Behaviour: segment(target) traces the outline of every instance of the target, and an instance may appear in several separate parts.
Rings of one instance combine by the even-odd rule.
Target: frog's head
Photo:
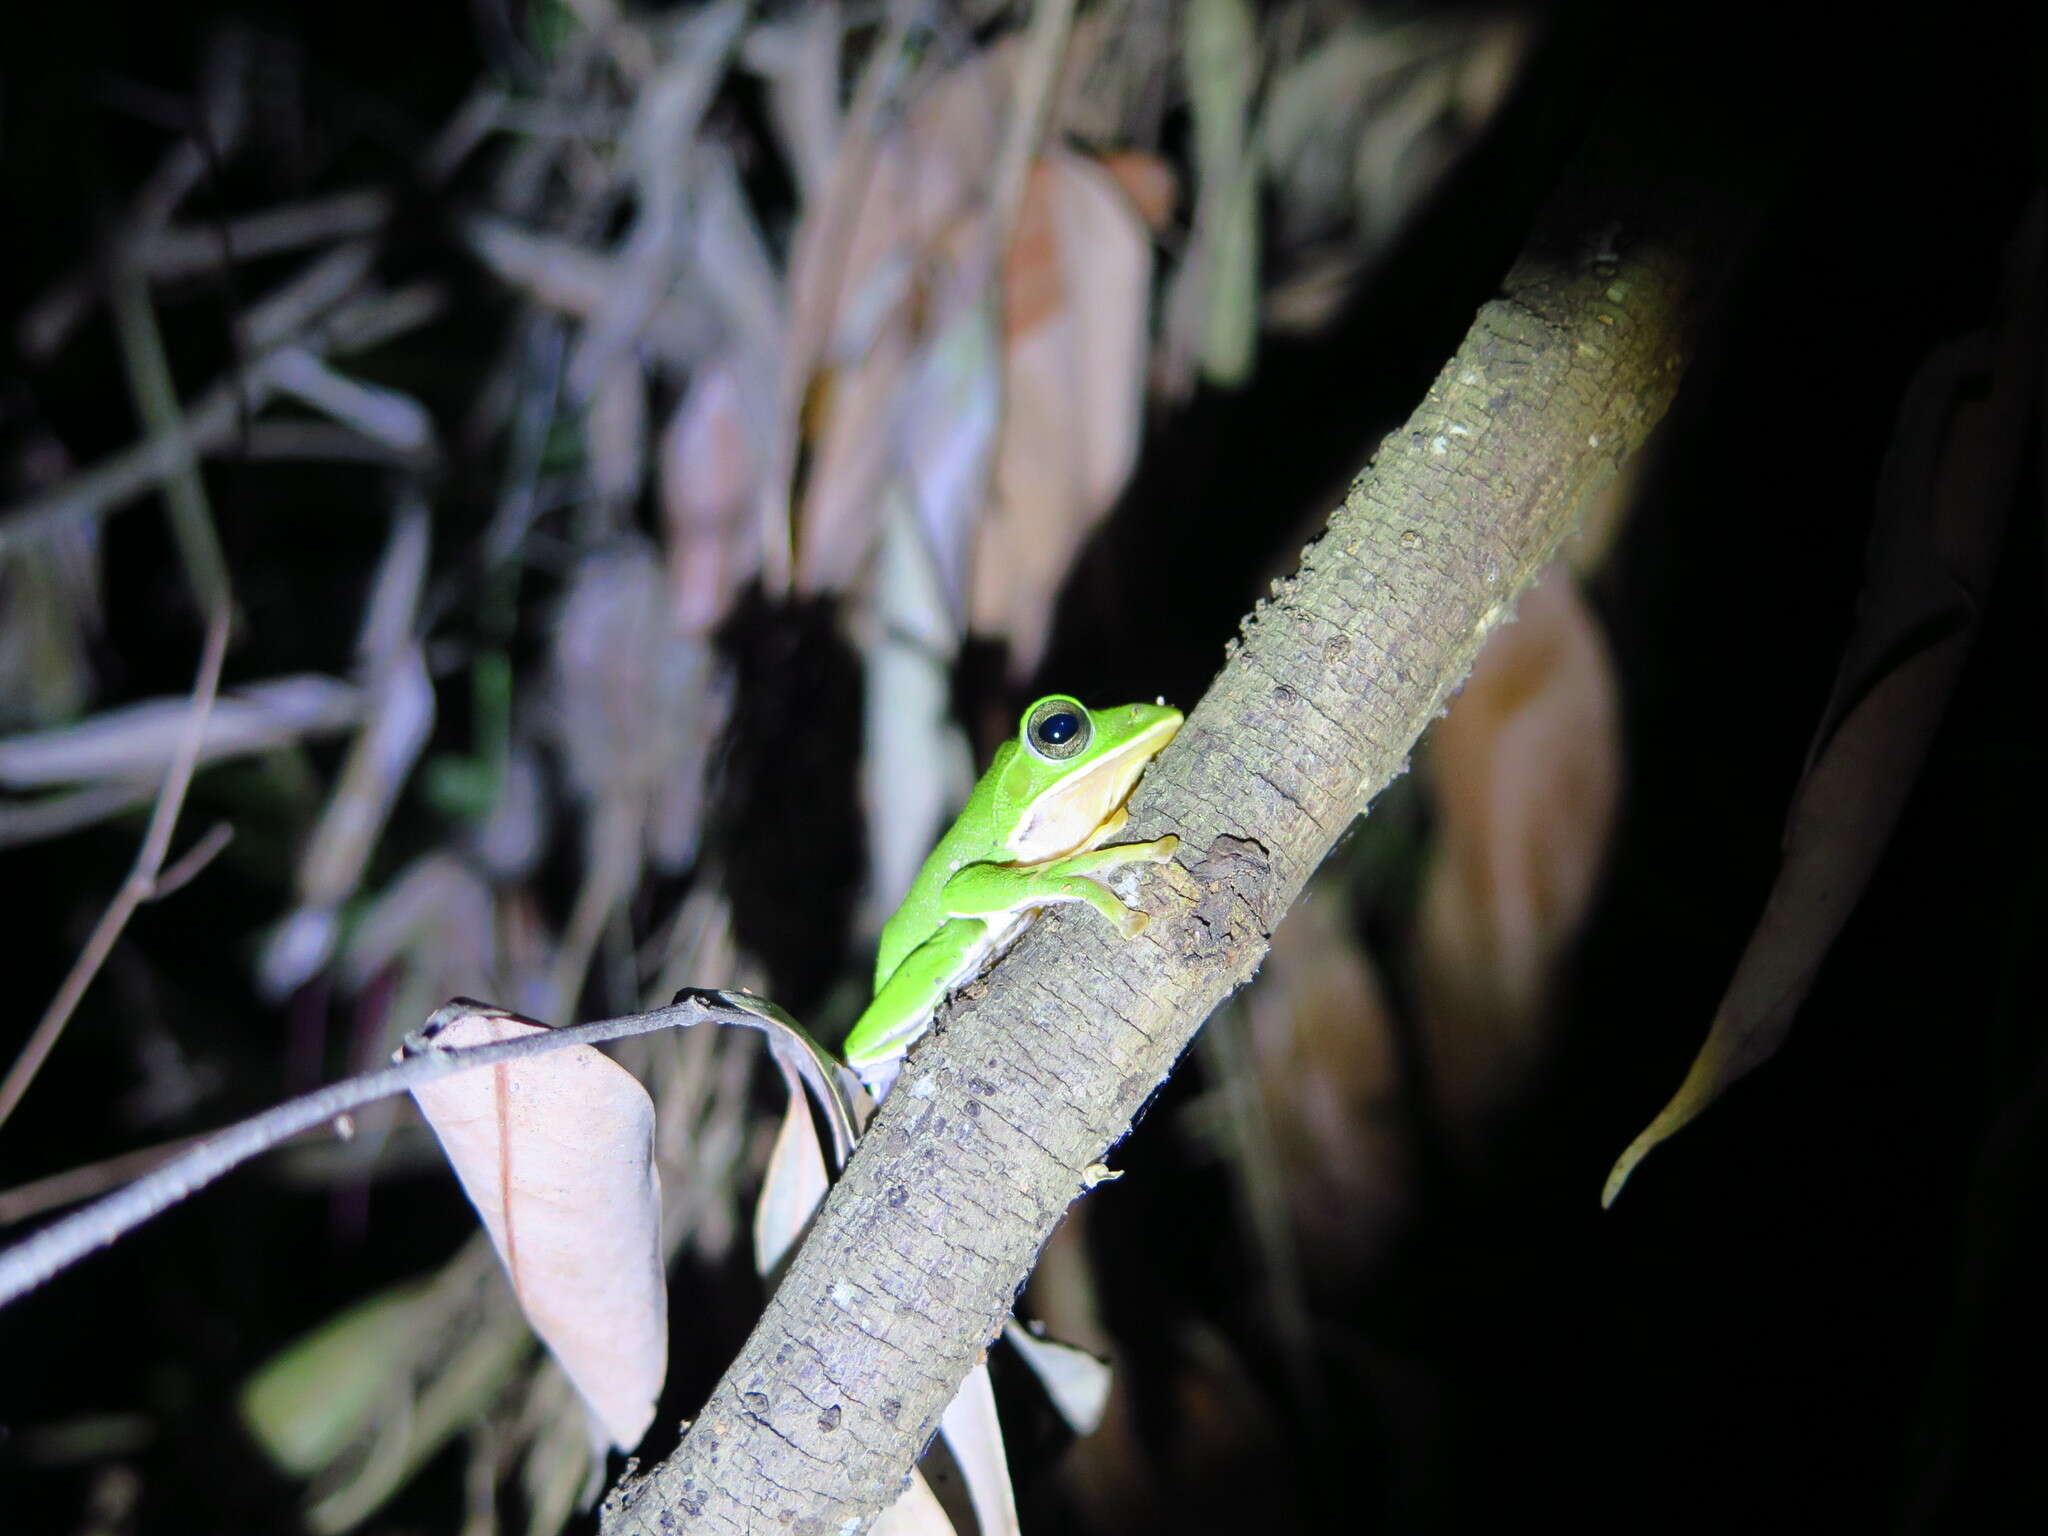
[[[1184,720],[1181,712],[1164,704],[1131,704],[1092,711],[1070,696],[1052,695],[1034,702],[1022,715],[1017,736],[1000,747],[995,771],[1006,824],[1012,828],[1006,850],[1017,862],[1039,862],[1080,848],[1123,803],[1145,768],[1175,735]]]

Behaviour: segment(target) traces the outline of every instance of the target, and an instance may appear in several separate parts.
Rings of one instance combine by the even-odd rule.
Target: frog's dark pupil
[[[1049,745],[1057,746],[1065,743],[1074,737],[1080,728],[1080,722],[1075,714],[1068,712],[1060,712],[1046,717],[1040,722],[1039,733],[1042,740]]]

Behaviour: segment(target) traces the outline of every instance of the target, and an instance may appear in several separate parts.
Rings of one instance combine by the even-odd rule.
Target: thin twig
[[[228,636],[228,619],[225,608],[209,619],[189,726],[165,780],[134,866],[96,925],[76,961],[0,1085],[0,1124],[4,1124],[36,1075],[135,910],[157,895],[157,880],[196,762],[206,714],[216,693]]]
[[[419,1051],[397,1065],[351,1078],[286,1102],[214,1134],[136,1182],[55,1223],[0,1254],[0,1307],[4,1307],[87,1255],[110,1244],[195,1191],[291,1137],[377,1101],[449,1075],[560,1049],[710,1022],[754,1028],[766,1034],[779,1057],[789,1053],[822,1103],[843,1105],[836,1079],[824,1074],[831,1059],[770,1005],[743,995],[687,991],[668,1006],[643,1013],[472,1047],[453,1049],[434,1046],[431,1039],[457,1019],[479,1012],[519,1017],[461,998],[441,1007],[406,1048]],[[796,1034],[801,1049],[793,1051],[786,1031]]]
[[[212,49],[200,87],[206,116],[197,133],[174,142],[137,195],[110,244],[111,263],[95,262],[68,276],[31,305],[17,324],[20,349],[34,359],[46,359],[55,353],[99,300],[103,265],[120,266],[132,259],[132,253],[169,222],[185,198],[205,177],[212,163],[233,153],[247,121],[247,77],[246,38],[230,32]]]
[[[233,443],[243,423],[269,402],[278,387],[270,375],[268,349],[292,339],[298,330],[332,312],[304,338],[306,345],[339,353],[366,349],[426,323],[441,311],[446,295],[429,283],[348,302],[353,281],[368,271],[369,261],[353,244],[314,264],[300,278],[255,308],[242,324],[249,348],[267,353],[198,394],[175,429],[154,432],[88,470],[0,514],[0,551],[60,524],[103,516],[135,500],[195,455],[216,452]]]
[[[153,1170],[194,1145],[201,1137],[185,1136],[155,1145],[136,1149],[0,1191],[0,1227],[10,1226],[53,1209],[91,1199]]]
[[[374,232],[392,215],[392,198],[381,190],[361,189],[278,206],[225,221],[216,228],[169,226],[141,239],[134,254],[150,277],[161,282],[215,269],[226,259],[241,263]]]
[[[134,864],[0,1086],[0,1126],[4,1124],[29,1087],[136,909],[160,894],[159,878],[204,743],[207,724],[218,689],[232,622],[232,601],[225,565],[203,488],[189,449],[169,473],[167,486],[172,522],[188,580],[207,620],[192,703]],[[181,414],[142,274],[131,268],[116,275],[114,302],[130,386],[146,428],[155,436],[175,438],[184,430]]]
[[[232,825],[226,822],[217,822],[173,864],[158,875],[154,883],[153,899],[162,899],[174,893],[198,875],[233,840],[234,832]]]
[[[145,275],[132,265],[116,272],[113,283],[114,314],[128,383],[146,430],[155,435],[177,435],[184,417],[156,321]],[[189,447],[172,465],[163,482],[172,528],[187,582],[201,611],[225,623],[230,617],[231,602],[226,565],[195,458]],[[198,737],[203,736],[203,718],[191,732],[191,755],[196,758]]]

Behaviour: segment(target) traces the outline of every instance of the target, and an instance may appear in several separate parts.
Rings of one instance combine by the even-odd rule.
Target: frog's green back
[[[905,957],[935,933],[946,919],[942,898],[945,882],[954,872],[968,864],[1002,858],[990,816],[963,814],[951,827],[923,863],[905,899],[883,926],[878,943],[873,990],[878,993]],[[990,782],[996,780],[1019,747],[1013,739],[1000,745],[990,766],[968,800],[970,809],[985,798]]]

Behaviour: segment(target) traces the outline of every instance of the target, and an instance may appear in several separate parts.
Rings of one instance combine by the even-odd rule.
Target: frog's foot
[[[903,1067],[903,1057],[899,1055],[877,1062],[870,1063],[854,1069],[873,1100],[878,1106],[886,1096]]]

